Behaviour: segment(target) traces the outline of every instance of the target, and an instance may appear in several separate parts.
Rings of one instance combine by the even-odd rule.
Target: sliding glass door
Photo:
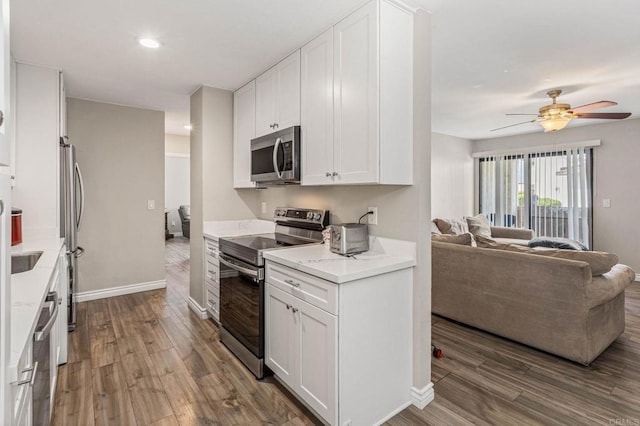
[[[592,150],[588,148],[579,148],[564,151],[485,157],[479,159],[479,190],[480,212],[486,215],[490,222],[496,226],[520,227],[533,229],[537,236],[561,237],[577,240],[590,247],[591,243],[592,199]]]

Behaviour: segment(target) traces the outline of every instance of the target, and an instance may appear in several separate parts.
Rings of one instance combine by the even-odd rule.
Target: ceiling
[[[12,53],[20,61],[64,70],[68,96],[167,111],[166,128],[167,133],[186,134],[190,94],[202,84],[229,89],[237,88],[362,4],[364,0],[192,0],[183,2],[150,0],[95,2],[83,0],[13,0],[11,4],[12,34]],[[432,127],[434,131],[470,139],[479,139],[542,130],[536,123],[496,132],[488,130],[522,121],[522,117],[505,117],[505,112],[534,113],[547,102],[546,91],[553,88],[564,88],[560,101],[575,106],[600,100],[613,100],[620,104],[602,112],[628,111],[640,117],[640,26],[636,24],[640,11],[640,2],[633,0],[617,0],[610,2],[586,2],[579,0],[520,2],[505,0],[410,0],[412,4],[432,11],[433,36]],[[151,35],[162,43],[161,49],[151,50],[138,46],[136,39]],[[599,123],[603,120],[573,120],[568,126]]]

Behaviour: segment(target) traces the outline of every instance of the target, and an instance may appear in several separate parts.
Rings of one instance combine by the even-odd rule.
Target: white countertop
[[[11,318],[10,322],[11,332],[11,353],[8,368],[8,375],[11,382],[17,380],[17,364],[28,342],[32,338],[40,311],[40,307],[43,302],[54,279],[53,273],[56,268],[59,254],[64,242],[62,238],[41,239],[25,240],[22,244],[12,247],[12,253],[17,253],[33,251],[44,251],[33,270],[11,275]]]
[[[275,223],[267,220],[253,219],[248,220],[211,221],[205,221],[203,224],[203,235],[208,238],[218,241],[219,238],[231,237],[258,234],[273,233],[275,229]]]
[[[351,257],[342,256],[331,252],[327,244],[317,245],[310,245],[264,252],[264,258],[269,260],[335,283],[343,283],[412,267],[416,265],[416,243],[370,236],[370,250]]]

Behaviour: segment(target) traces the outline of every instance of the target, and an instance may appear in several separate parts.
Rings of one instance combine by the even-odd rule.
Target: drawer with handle
[[[205,243],[205,253],[207,256],[211,256],[212,258],[217,259],[218,257],[218,243],[211,240],[207,238],[204,239]]]
[[[217,295],[215,295],[209,291],[207,293],[207,309],[212,316],[216,321],[219,321],[219,299]]]
[[[338,286],[333,283],[273,262],[269,261],[266,266],[266,281],[271,284],[280,289],[323,310],[335,315],[338,315]]]
[[[219,283],[219,267],[217,263],[215,264],[209,261],[205,262],[205,279],[209,282],[215,283]]]

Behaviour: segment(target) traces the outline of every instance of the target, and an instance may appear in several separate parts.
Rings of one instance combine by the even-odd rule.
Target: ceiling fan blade
[[[540,114],[536,114],[518,113],[507,113],[504,115],[511,116],[537,116]]]
[[[591,111],[597,109],[613,106],[617,105],[617,103],[612,101],[600,101],[580,106],[569,110],[569,112],[578,113],[586,112]]]
[[[491,132],[504,129],[507,128],[516,126],[528,123],[532,123],[538,121],[536,120],[531,120],[523,122],[522,122],[506,126],[490,130]]]
[[[602,119],[624,119],[630,116],[632,114],[627,112],[623,113],[580,113],[574,114],[576,118]]]

